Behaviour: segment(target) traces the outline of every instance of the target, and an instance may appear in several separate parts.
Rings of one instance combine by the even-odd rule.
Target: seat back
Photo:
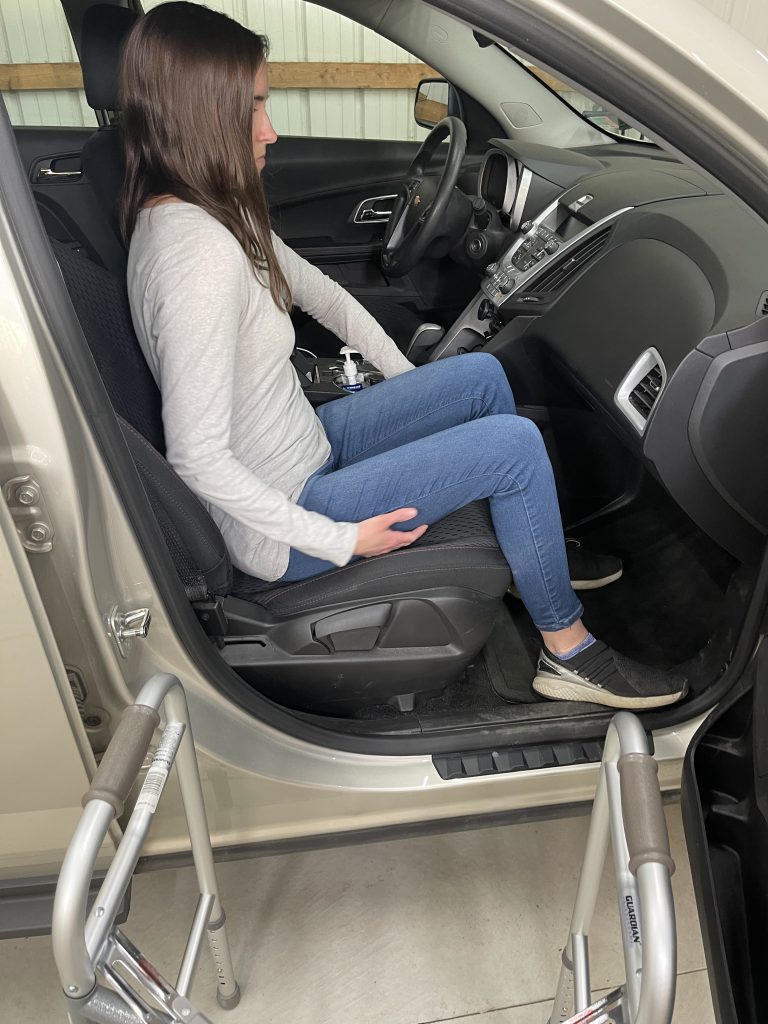
[[[120,420],[127,443],[189,600],[202,600],[207,596],[228,594],[232,585],[232,567],[223,537],[203,505],[177,475],[163,457],[165,451],[160,392],[146,362],[133,329],[126,289],[116,277],[63,243],[51,239],[51,244],[85,337],[110,400]]]
[[[120,53],[124,41],[138,17],[136,13],[123,7],[106,4],[94,4],[86,10],[82,23],[80,53],[85,93],[88,104],[96,111],[116,111],[118,106],[118,73]],[[117,220],[117,202],[124,174],[124,161],[118,125],[108,124],[100,127],[85,143],[82,150],[83,169],[115,233],[119,235]]]
[[[69,294],[100,375],[116,412],[131,425],[161,454],[165,452],[160,392],[141,350],[133,328],[126,287],[118,278],[77,251],[52,238],[50,242],[60,268]]]

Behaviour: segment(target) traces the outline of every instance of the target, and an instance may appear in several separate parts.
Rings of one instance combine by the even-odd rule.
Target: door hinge
[[[107,633],[115,642],[121,656],[125,658],[129,656],[132,640],[136,638],[147,638],[151,621],[151,614],[149,609],[145,608],[121,611],[116,605],[107,617]]]
[[[30,474],[12,478],[3,485],[3,495],[10,511],[23,546],[26,550],[36,553],[46,553],[51,551],[54,533],[40,487]]]

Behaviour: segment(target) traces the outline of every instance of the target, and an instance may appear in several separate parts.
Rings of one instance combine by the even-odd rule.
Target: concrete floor
[[[238,1008],[225,1013],[216,1006],[211,962],[204,952],[192,997],[199,1009],[219,1024],[429,1024],[461,1020],[463,1024],[543,1024],[548,1018],[585,842],[587,818],[563,820],[220,864],[219,879],[235,964],[244,996]],[[131,916],[123,930],[165,975],[174,979],[196,900],[195,880],[191,868],[145,873],[135,879]],[[67,1020],[47,937],[0,942],[0,1020],[17,1024],[47,1024]],[[668,821],[677,870],[674,881],[678,930],[678,993],[674,1024],[711,1024],[714,1020],[678,806],[668,807]],[[609,989],[624,979],[613,883],[606,879],[593,929],[591,966],[593,990]]]

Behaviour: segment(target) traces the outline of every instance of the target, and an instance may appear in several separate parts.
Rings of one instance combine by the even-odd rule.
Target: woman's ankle
[[[546,648],[559,658],[571,652],[586,640],[590,635],[580,619],[565,629],[554,631],[541,631],[542,640]]]

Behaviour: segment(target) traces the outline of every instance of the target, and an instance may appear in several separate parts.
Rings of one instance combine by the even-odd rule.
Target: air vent
[[[666,368],[658,351],[654,348],[648,348],[635,362],[618,388],[614,399],[616,404],[630,421],[639,433],[643,433],[652,410],[666,384],[667,378]]]
[[[569,248],[560,260],[556,260],[520,294],[530,292],[552,294],[563,290],[577,274],[599,254],[606,244],[612,225],[608,225]]]
[[[660,366],[655,365],[635,387],[629,395],[629,401],[646,421],[660,392],[663,382]]]
[[[756,310],[756,315],[759,317],[764,316],[768,316],[768,291],[764,291],[761,295],[758,302]]]

